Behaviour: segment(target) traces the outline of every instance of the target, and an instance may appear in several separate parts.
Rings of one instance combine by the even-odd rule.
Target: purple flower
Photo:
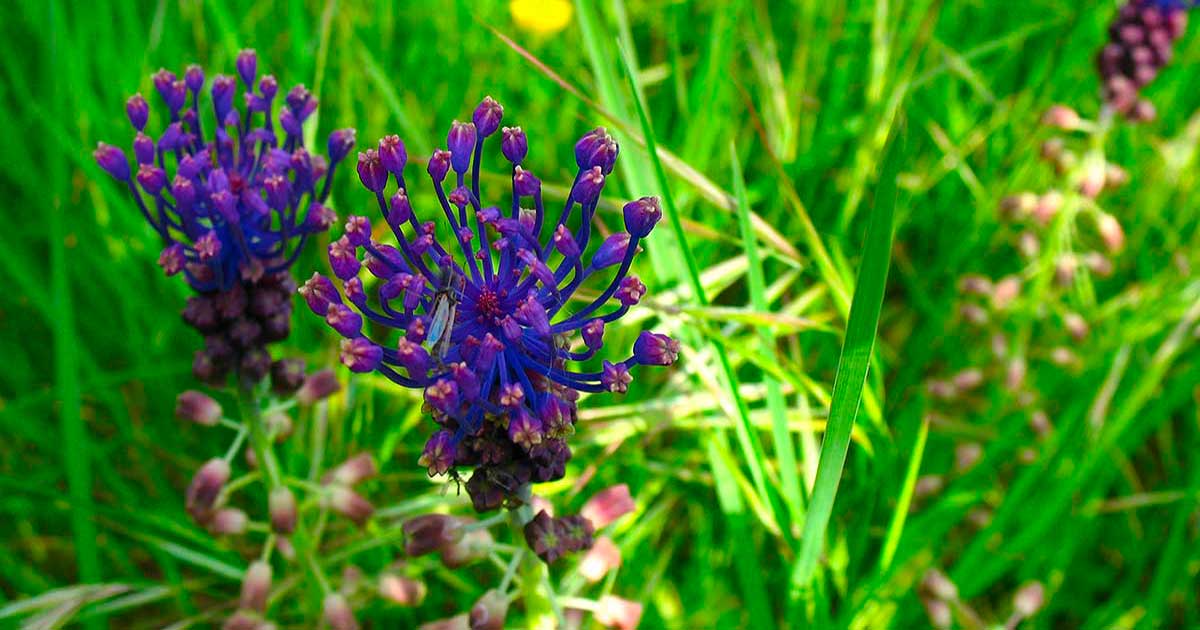
[[[139,94],[126,101],[126,113],[136,134],[132,145],[138,168],[133,172],[123,151],[101,142],[94,154],[99,166],[127,186],[138,209],[164,243],[159,262],[168,275],[182,274],[202,302],[190,307],[184,318],[207,336],[205,352],[195,360],[196,376],[217,385],[231,370],[253,382],[271,368],[264,344],[287,337],[294,282],[288,271],[311,235],[325,231],[336,219],[324,203],[334,171],[353,145],[354,130],[336,130],[329,139],[330,160],[309,152],[304,146],[300,125],[315,110],[316,101],[301,85],[290,91],[278,119],[282,134],[272,120],[272,103],[279,86],[272,75],[262,76],[254,92],[258,56],[251,49],[240,52],[235,65],[245,91],[245,111],[233,107],[239,82],[225,75],[213,77],[211,93],[217,126],[205,130],[200,113],[205,76],[198,66],[189,66],[182,80],[164,69],[153,75],[155,88],[166,104],[163,131],[157,140],[145,133],[150,108]],[[259,307],[253,312],[223,309],[213,318],[217,301]]]
[[[301,291],[311,308],[347,339],[342,342],[342,361],[354,371],[377,371],[399,385],[422,390],[436,427],[418,462],[433,474],[451,473],[464,466],[475,468],[467,486],[477,510],[486,511],[511,501],[522,484],[560,479],[571,453],[564,440],[573,433],[579,393],[625,392],[632,380],[631,369],[641,365],[670,365],[678,356],[679,344],[664,335],[644,333],[628,359],[603,362],[603,370],[587,371],[578,365],[593,358],[603,345],[604,330],[643,298],[647,288],[629,271],[640,244],[662,215],[657,200],[644,197],[625,206],[627,230],[593,244],[592,218],[619,148],[603,129],[592,130],[575,146],[579,170],[566,203],[556,214],[544,208],[539,179],[520,165],[529,150],[524,133],[512,126],[499,131],[503,108],[489,97],[476,110],[471,123],[454,122],[447,139],[449,150],[435,151],[427,166],[451,239],[437,239],[434,222],[421,222],[404,187],[403,160],[387,154],[402,151],[403,143],[393,135],[359,156],[362,185],[375,194],[379,212],[397,239],[397,249],[371,240],[372,228],[362,217],[351,218],[345,235],[330,246],[330,261],[348,299],[344,305],[329,279],[315,275]],[[485,142],[499,134],[500,150],[512,165],[512,201],[503,209],[484,205],[480,196],[479,167]],[[352,308],[374,324],[400,332],[398,341],[376,343],[364,337]],[[596,299],[572,302],[571,297],[588,280],[596,287]],[[358,278],[363,266],[377,281]]]
[[[1139,90],[1156,78],[1161,69],[1172,59],[1175,42],[1186,30],[1187,10],[1197,6],[1197,0],[1128,0],[1109,27],[1109,41],[1097,56],[1097,65],[1104,87],[1104,97],[1108,104],[1119,113],[1132,121],[1147,121],[1155,118],[1155,107],[1139,96]]]

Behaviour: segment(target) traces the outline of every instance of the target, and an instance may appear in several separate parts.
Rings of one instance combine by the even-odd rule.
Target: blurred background
[[[649,240],[637,270],[650,292],[631,320],[681,337],[686,347],[675,370],[643,371],[627,395],[585,398],[567,479],[537,489],[566,511],[612,483],[628,483],[639,509],[614,530],[624,564],[602,590],[645,605],[642,628],[1014,626],[1037,628],[1198,627],[1200,383],[1196,146],[1200,136],[1200,38],[1184,35],[1173,62],[1145,92],[1160,114],[1148,125],[1111,121],[1068,133],[1040,124],[1044,111],[1059,102],[1096,121],[1101,103],[1094,62],[1118,6],[1112,2],[772,1],[430,2],[15,2],[7,4],[0,45],[0,189],[4,227],[0,234],[0,626],[29,614],[26,598],[81,582],[123,585],[120,595],[80,606],[78,616],[92,627],[150,628],[194,618],[235,595],[245,550],[205,534],[184,513],[183,491],[198,464],[226,449],[228,436],[174,420],[175,395],[195,386],[189,368],[200,338],[178,317],[188,289],[156,268],[158,238],[90,154],[98,141],[128,144],[124,99],[139,90],[154,102],[151,73],[199,62],[209,74],[232,73],[237,50],[252,46],[283,88],[303,82],[320,98],[315,137],[353,125],[364,148],[386,133],[399,133],[419,162],[444,143],[446,127],[491,94],[529,135],[531,165],[547,184],[570,185],[575,139],[598,124],[614,130],[623,151],[605,194],[612,203],[662,191],[647,152],[621,49],[628,51],[710,305],[691,293],[677,242],[664,223]],[[814,582],[795,580],[803,528],[849,310],[871,214],[896,221],[887,286],[869,375]],[[415,465],[428,430],[415,394],[338,370],[346,386],[329,431],[330,452],[374,452],[384,471],[369,493],[378,507],[438,496],[462,510],[463,499]],[[497,576],[488,568],[424,573],[431,594],[418,609],[366,603],[358,613],[367,627],[409,627],[465,609]],[[281,351],[319,366],[336,363],[336,341],[299,302],[292,336]],[[1075,192],[1079,179],[1097,160],[1123,168],[1129,182],[1092,199]],[[330,197],[339,214],[364,213],[372,200],[347,171]],[[298,277],[328,268],[321,241],[295,265]],[[389,563],[394,548],[354,558],[367,571]],[[627,348],[641,326],[629,325],[612,342]],[[601,212],[604,225],[619,230],[618,212]],[[740,211],[753,227],[753,240],[738,228]]]

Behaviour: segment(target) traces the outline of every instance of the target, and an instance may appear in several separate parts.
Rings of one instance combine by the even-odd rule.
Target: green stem
[[[520,558],[518,566],[519,580],[518,588],[525,607],[526,615],[526,627],[530,630],[552,630],[565,626],[562,619],[557,618],[555,612],[556,608],[552,600],[554,595],[549,585],[547,567],[535,554],[517,552]],[[519,547],[524,535],[524,525],[533,519],[531,503],[531,490],[529,485],[525,485],[518,491],[518,497],[522,502],[522,506],[509,512],[510,521],[513,531],[514,540]]]

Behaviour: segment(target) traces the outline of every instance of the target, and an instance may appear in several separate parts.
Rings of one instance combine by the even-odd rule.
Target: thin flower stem
[[[524,558],[526,554],[526,549],[520,548],[514,554],[506,568],[499,586],[497,588],[500,592],[505,593],[509,587],[521,562]]]
[[[513,556],[520,574],[519,589],[526,611],[527,629],[532,630],[548,630],[565,626],[561,609],[555,601],[555,595],[550,585],[547,567],[534,555],[522,548]],[[520,508],[509,511],[514,541],[522,541],[524,534],[524,527],[533,517],[531,505],[531,487],[527,484],[520,488],[517,495],[522,504]]]
[[[468,523],[462,527],[463,534],[483,529],[488,529],[495,525],[501,523],[511,517],[503,512],[500,512],[484,520]]]
[[[224,460],[228,463],[232,461],[239,451],[248,435],[248,431],[246,425],[240,425],[236,437],[224,456]]]

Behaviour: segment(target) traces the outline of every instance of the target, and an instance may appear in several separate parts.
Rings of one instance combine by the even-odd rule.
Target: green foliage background
[[[618,129],[622,163],[605,192],[612,202],[661,191],[620,51],[630,52],[669,185],[706,296],[697,296],[667,220],[653,234],[637,270],[651,291],[634,322],[678,334],[688,346],[676,370],[643,371],[626,397],[589,398],[568,479],[541,490],[567,510],[611,483],[629,483],[640,509],[614,532],[625,558],[612,592],[645,603],[644,628],[927,626],[917,584],[928,568],[941,568],[957,583],[963,601],[984,620],[1004,622],[1019,584],[1044,582],[1048,602],[1028,628],[1198,627],[1199,367],[1195,330],[1200,292],[1195,148],[1200,134],[1200,38],[1185,35],[1172,66],[1147,90],[1161,116],[1146,127],[1117,126],[1105,139],[1109,159],[1130,171],[1132,183],[1100,201],[1125,227],[1128,243],[1113,274],[1064,291],[1046,281],[1055,259],[1021,260],[996,210],[1002,196],[1057,186],[1053,170],[1038,160],[1041,112],[1057,101],[1096,117],[1099,86],[1092,66],[1115,3],[940,1],[579,2],[567,30],[549,37],[521,31],[502,2],[16,2],[7,5],[0,44],[0,192],[4,227],[0,234],[0,593],[0,624],[13,620],[21,599],[80,581],[127,584],[146,597],[82,611],[94,626],[157,627],[206,612],[232,596],[247,553],[237,544],[213,541],[186,518],[181,494],[197,465],[226,448],[229,435],[182,425],[171,417],[175,394],[193,386],[188,368],[199,339],[178,317],[187,289],[156,269],[157,238],[90,156],[97,140],[127,144],[123,100],[138,89],[151,98],[150,73],[191,63],[231,74],[238,49],[253,46],[284,88],[302,81],[321,98],[316,138],[344,125],[358,127],[360,148],[396,132],[421,159],[488,93],[505,105],[505,121],[529,132],[532,168],[550,185],[570,182],[574,139],[596,124]],[[868,384],[842,383],[847,403],[865,397],[811,583],[797,580],[808,503],[803,470],[814,470],[855,287],[879,283],[891,263]],[[384,510],[439,496],[462,505],[414,465],[427,431],[417,397],[362,377],[334,404],[329,456],[368,449],[386,463],[370,498]],[[1013,312],[996,324],[1026,357],[1037,403],[1025,405],[990,365],[990,335],[962,325],[957,281],[965,273],[1030,277]],[[368,605],[359,618],[398,628],[463,610],[496,578],[486,569],[454,573],[428,566],[431,597],[415,611]],[[335,341],[298,301],[295,332],[282,351],[321,366],[336,361]],[[975,366],[986,368],[984,385],[951,406],[927,399],[925,380]],[[340,216],[364,211],[371,199],[345,172],[331,195]],[[864,249],[868,221],[896,221],[895,248]],[[1048,248],[1089,249],[1095,238],[1060,224]],[[1067,311],[1083,314],[1092,333],[1072,342],[1058,323]],[[954,448],[969,441],[983,446],[978,464],[956,473]],[[906,510],[914,479],[908,469],[944,485]],[[527,61],[488,27],[512,39],[579,92],[574,93]],[[1046,409],[1056,430],[1041,441],[1027,427],[1033,408]],[[353,558],[369,571],[381,569],[395,552],[385,547]],[[295,265],[298,276],[325,267],[322,242]],[[850,347],[865,351],[871,342],[868,316]],[[1076,353],[1072,366],[1048,360],[1059,345]],[[633,325],[608,342],[627,348],[637,331]],[[847,435],[851,416],[835,412],[829,423]],[[303,440],[287,455],[297,467],[307,463]],[[839,469],[817,481],[831,491]],[[618,213],[601,219],[619,230]]]

